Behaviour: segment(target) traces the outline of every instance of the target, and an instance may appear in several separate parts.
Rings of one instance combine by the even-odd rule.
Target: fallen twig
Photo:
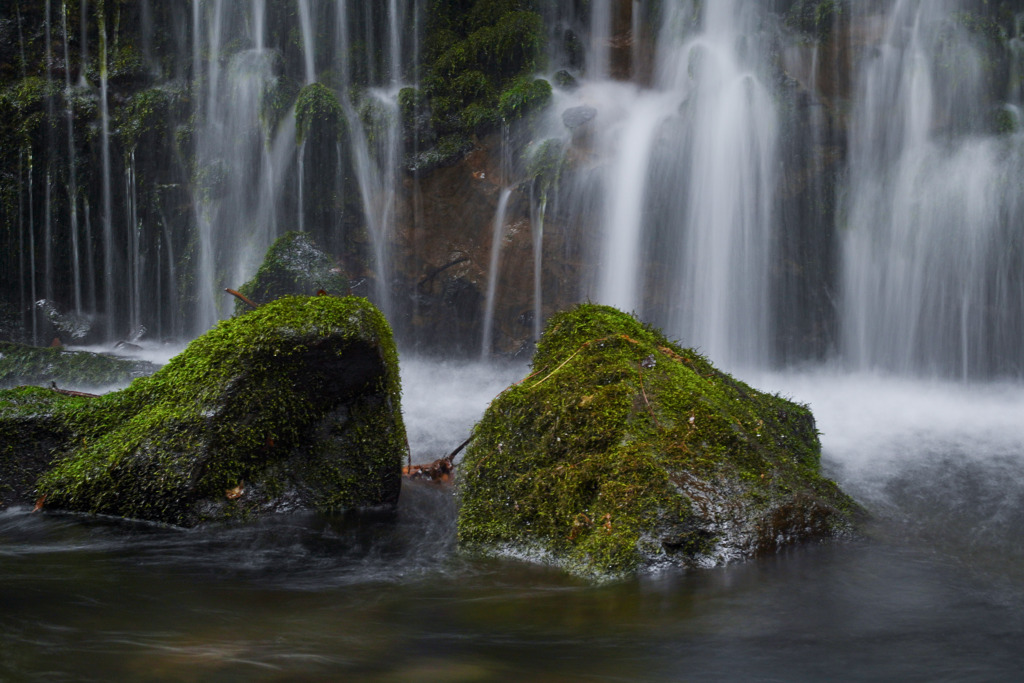
[[[60,394],[74,397],[93,398],[98,398],[100,395],[89,393],[63,389],[58,388],[55,382],[51,380],[50,390]],[[24,385],[17,387],[18,389],[29,388],[29,385]]]
[[[230,294],[236,297],[254,309],[259,307],[259,305],[238,291],[230,288],[226,288],[225,291]]]

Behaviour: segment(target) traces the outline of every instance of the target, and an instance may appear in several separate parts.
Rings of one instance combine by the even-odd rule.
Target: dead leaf
[[[226,498],[230,500],[234,500],[240,498],[244,493],[244,481],[239,483],[235,488],[229,489],[225,491]]]

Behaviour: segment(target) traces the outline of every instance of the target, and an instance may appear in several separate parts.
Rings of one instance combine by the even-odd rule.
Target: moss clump
[[[785,16],[786,24],[799,31],[820,40],[828,37],[832,30],[836,20],[843,12],[843,0],[796,0],[789,9]]]
[[[721,372],[692,350],[682,349],[626,314],[604,306],[584,305],[553,317],[539,344],[533,374],[495,399],[477,426],[460,471],[459,543],[462,548],[488,553],[539,554],[577,574],[601,577],[617,576],[660,564],[706,566],[768,552],[787,542],[849,530],[857,505],[819,472],[819,444],[812,415],[806,407],[755,390]]]
[[[335,93],[321,83],[314,83],[302,88],[295,101],[296,127],[296,137],[300,144],[312,130],[322,129],[325,133],[324,138],[334,137],[340,140],[345,129],[345,118],[341,105]]]
[[[47,506],[190,526],[208,520],[251,517],[261,513],[308,507],[326,511],[393,502],[397,498],[405,443],[396,352],[387,321],[366,299],[325,297],[286,297],[219,325],[196,341],[154,376],[135,381],[127,389],[94,399],[63,414],[62,422],[71,437],[58,450],[56,464],[38,480],[38,493],[47,495]]]
[[[349,292],[349,283],[339,267],[329,256],[316,246],[308,233],[289,231],[277,239],[268,250],[264,260],[255,276],[241,287],[239,292],[260,305],[287,295],[314,295],[321,291],[334,296],[346,296]],[[251,308],[242,301],[236,301],[236,314],[247,312]]]
[[[455,134],[463,136],[492,129],[505,118],[517,118],[530,109],[545,103],[550,95],[550,85],[543,81],[535,81],[528,77],[542,68],[546,34],[542,16],[535,11],[535,3],[528,0],[434,0],[426,54],[427,72],[425,91],[429,98],[433,133],[439,140]],[[542,92],[546,84],[547,98]]]
[[[511,121],[519,119],[547,105],[552,95],[552,88],[548,81],[541,79],[532,79],[528,77],[521,77],[508,87],[502,94],[499,100],[499,109],[504,120]]]
[[[109,387],[113,385],[125,385],[137,378],[153,374],[159,367],[145,361],[123,359],[82,351],[69,351],[62,348],[42,348],[7,342],[0,342],[0,388],[8,388],[20,385],[47,385],[54,381],[63,388],[78,389]]]

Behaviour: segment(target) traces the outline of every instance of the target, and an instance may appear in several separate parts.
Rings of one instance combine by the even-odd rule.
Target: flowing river
[[[1018,384],[967,385],[942,381],[903,380],[819,370],[758,376],[751,383],[811,404],[822,432],[824,466],[872,515],[863,540],[802,546],[756,561],[709,570],[664,573],[606,585],[590,585],[542,566],[461,556],[454,547],[456,500],[451,489],[407,483],[397,510],[329,518],[306,513],[252,525],[185,530],[13,508],[0,515],[0,680],[91,681],[127,680],[180,681],[454,681],[889,680],[1012,680],[1024,664],[1024,481],[1023,388]],[[462,441],[491,398],[527,372],[525,366],[440,363],[403,358],[404,408],[415,460],[436,459]]]

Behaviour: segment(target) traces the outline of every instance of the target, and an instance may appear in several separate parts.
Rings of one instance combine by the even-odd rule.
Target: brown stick
[[[236,290],[230,288],[226,288],[225,291],[241,300],[248,305],[254,309],[259,307],[259,304],[255,303],[250,299]]]
[[[646,394],[642,377],[642,369],[639,364],[637,368],[638,372],[639,382],[643,399],[651,415],[657,429],[661,430],[661,426],[651,405]]]
[[[463,450],[472,440],[475,437],[471,434],[468,438],[449,454],[444,458],[448,463],[454,465],[453,461],[457,454]]]
[[[93,398],[98,398],[100,395],[63,389],[58,388],[55,382],[51,381],[50,390],[60,394],[74,397]],[[30,387],[30,385],[23,385],[15,388],[21,389]]]

